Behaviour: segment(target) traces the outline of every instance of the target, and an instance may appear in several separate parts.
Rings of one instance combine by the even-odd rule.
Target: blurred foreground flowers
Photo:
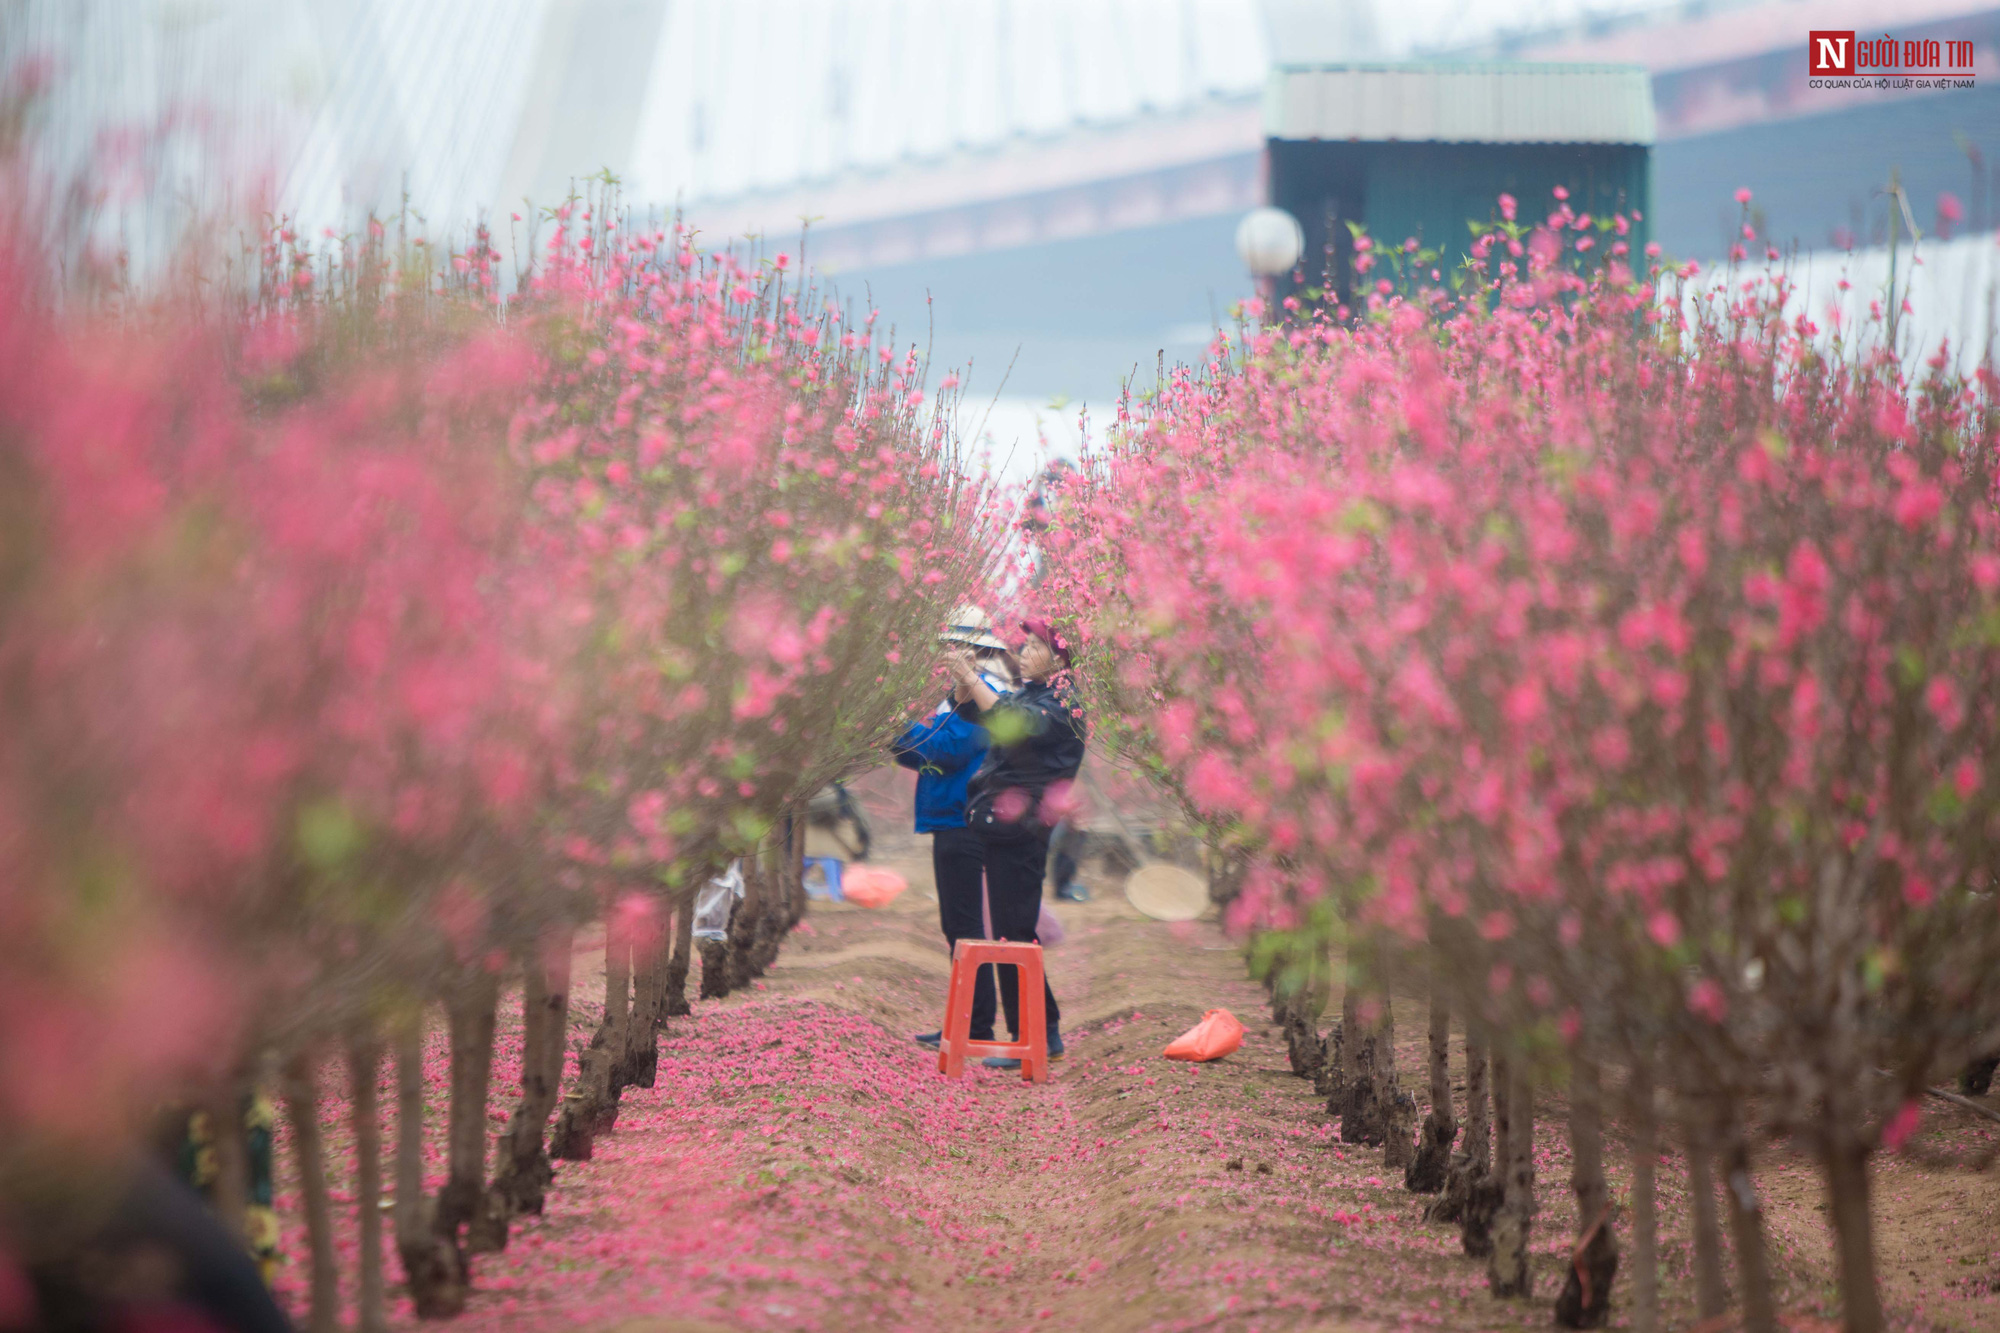
[[[420,1081],[418,1040],[428,1005],[443,1003],[453,1028],[448,1182],[425,1198],[421,1118],[397,1116],[396,1238],[419,1310],[446,1314],[464,1303],[467,1244],[504,1245],[508,1217],[538,1204],[549,1174],[543,1138],[561,1077],[572,928],[605,914],[619,987],[563,1133],[573,1154],[613,1119],[620,1082],[649,1077],[645,1054],[685,980],[692,892],[732,859],[745,858],[751,888],[708,972],[723,989],[756,974],[798,914],[802,802],[871,753],[928,681],[938,626],[990,576],[1003,532],[991,496],[965,478],[944,411],[926,407],[920,372],[776,262],[700,254],[678,228],[635,229],[607,195],[556,209],[530,268],[504,302],[485,231],[456,252],[392,241],[386,227],[311,248],[278,223],[226,270],[105,301],[64,286],[27,169],[14,164],[14,203],[0,220],[0,1072],[0,1195],[11,1217],[0,1265],[35,1265],[76,1242],[117,1191],[92,1189],[168,1100],[203,1106],[226,1127],[250,1083],[277,1075],[302,1154],[319,1154],[314,1108],[328,1055],[348,1054],[362,1156],[362,1318],[380,1319],[378,1067],[386,1048]],[[517,977],[530,1011],[522,1103],[490,1175],[485,1127],[495,1004]],[[325,1172],[306,1166],[316,1323],[336,1307]],[[244,1206],[243,1154],[232,1128],[216,1149],[224,1213]],[[57,1195],[69,1224],[42,1226]]]

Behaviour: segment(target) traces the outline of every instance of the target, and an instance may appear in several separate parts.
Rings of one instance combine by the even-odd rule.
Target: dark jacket
[[[917,771],[915,799],[915,832],[926,833],[966,827],[967,783],[988,751],[988,733],[978,720],[977,709],[969,704],[943,707],[929,718],[912,724],[890,747],[898,764]]]
[[[1084,757],[1087,728],[1081,707],[1066,679],[1059,684],[1030,681],[1018,692],[1004,698],[982,718],[991,739],[991,748],[968,788],[967,825],[983,832],[1005,828],[1012,821],[1029,831],[1045,832],[1055,821],[1042,815],[1039,804],[1051,785],[1075,779]],[[1026,800],[1022,811],[1013,821],[1003,818],[1010,801],[1001,800],[1010,790]]]

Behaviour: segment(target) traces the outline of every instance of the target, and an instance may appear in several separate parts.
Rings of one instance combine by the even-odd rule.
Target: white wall
[[[1991,232],[1945,240],[1923,239],[1913,248],[1905,241],[1896,254],[1895,293],[1908,308],[1898,314],[1896,334],[1899,355],[1906,370],[1914,376],[1940,348],[1947,348],[1959,367],[1971,369],[1994,348],[1995,301],[2000,298],[2000,233]],[[1769,284],[1772,273],[1781,272],[1795,285],[1785,305],[1789,316],[1804,314],[1818,326],[1817,342],[1829,348],[1838,336],[1848,349],[1883,346],[1888,336],[1890,253],[1886,247],[1850,251],[1820,250],[1769,263],[1761,259],[1707,269],[1685,286],[1683,301],[1712,300],[1750,284]]]

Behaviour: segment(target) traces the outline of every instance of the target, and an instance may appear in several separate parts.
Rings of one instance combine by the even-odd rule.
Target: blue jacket
[[[918,772],[915,796],[915,831],[921,833],[965,827],[967,783],[984,758],[989,745],[988,733],[977,721],[977,710],[970,705],[954,706],[949,699],[930,718],[914,723],[890,746],[898,764]]]

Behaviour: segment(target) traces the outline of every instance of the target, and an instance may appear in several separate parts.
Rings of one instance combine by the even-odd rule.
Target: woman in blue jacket
[[[958,683],[930,717],[911,725],[891,746],[898,764],[916,770],[915,830],[932,836],[933,864],[942,931],[950,948],[961,938],[985,939],[982,843],[966,823],[967,783],[985,757],[990,741],[968,687]],[[1012,690],[1005,645],[993,634],[985,612],[971,606],[958,609],[941,637],[947,645],[972,651],[976,678],[997,698]],[[993,1039],[996,1001],[992,967],[982,967],[976,977],[969,1036],[977,1041]],[[931,1048],[939,1045],[940,1032],[920,1033],[914,1040]]]
[[[1059,817],[1050,798],[1075,780],[1086,752],[1087,724],[1069,674],[1073,656],[1062,634],[1047,620],[1024,621],[1025,641],[1017,658],[1023,683],[1016,693],[1004,697],[986,686],[965,659],[953,662],[954,677],[976,706],[992,740],[968,786],[966,822],[978,836],[996,939],[1032,942],[1036,940],[1051,828]],[[1044,977],[1048,1054],[1052,1059],[1063,1055],[1059,1006]],[[1016,968],[1002,972],[1000,988],[1009,1026],[1019,1038]],[[991,1068],[1019,1068],[1019,1060],[995,1056],[983,1062]]]

